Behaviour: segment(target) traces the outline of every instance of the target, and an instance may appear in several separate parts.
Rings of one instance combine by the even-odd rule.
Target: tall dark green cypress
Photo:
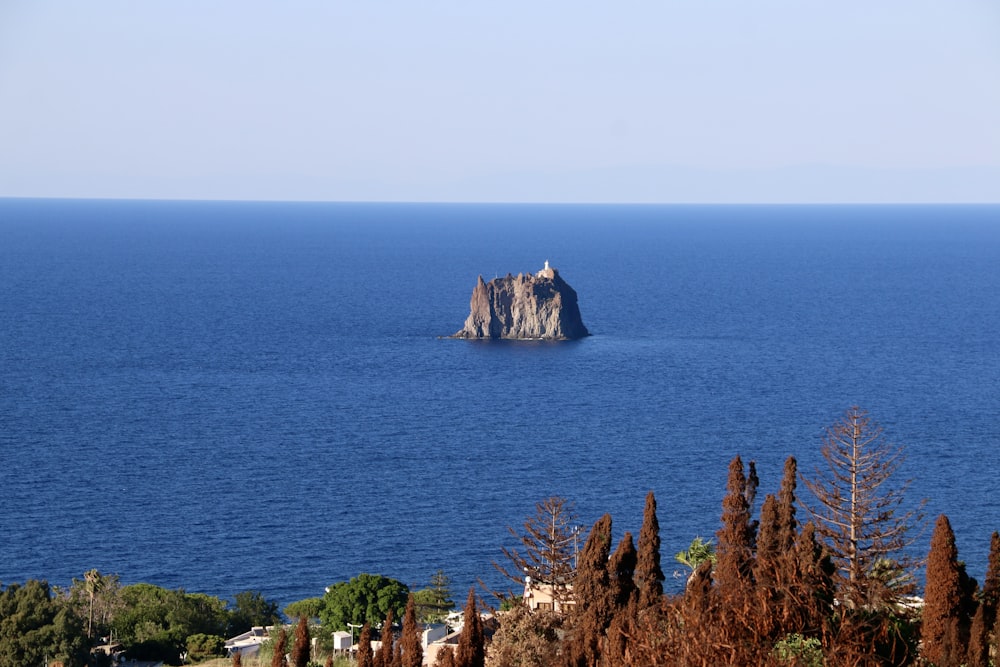
[[[660,562],[661,555],[660,550],[661,545],[660,532],[657,514],[657,505],[653,491],[649,491],[646,497],[642,526],[639,535],[637,559],[634,577],[634,581],[638,594],[638,607],[642,609],[658,606],[662,599],[663,593],[663,582],[665,578]]]

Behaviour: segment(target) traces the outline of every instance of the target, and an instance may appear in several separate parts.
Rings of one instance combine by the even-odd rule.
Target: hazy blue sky
[[[1000,201],[1000,2],[993,0],[716,0],[591,2],[555,0],[276,1],[144,0],[96,1],[0,0],[0,196],[35,196],[422,201],[736,202],[748,201]]]

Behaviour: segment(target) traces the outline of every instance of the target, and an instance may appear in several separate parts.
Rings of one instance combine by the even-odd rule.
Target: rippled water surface
[[[928,514],[948,513],[971,573],[982,577],[990,535],[1000,524],[1000,207],[833,207],[525,206],[183,203],[0,200],[0,582],[44,578],[61,585],[92,567],[138,581],[226,596],[254,587],[283,602],[321,594],[324,586],[367,570],[423,587],[439,567],[452,576],[458,592],[478,579],[501,585],[490,563],[537,500],[556,493],[574,500],[583,524],[611,511],[617,534],[639,530],[644,494],[652,488],[659,501],[665,570],[695,535],[710,536],[717,530],[727,464],[734,453],[757,461],[763,492],[776,491],[784,458],[793,453],[805,471],[815,465],[822,429],[853,403],[867,407],[909,455],[901,474],[914,479],[910,497],[928,497]],[[547,259],[577,291],[590,338],[569,344],[479,343],[438,338],[460,329],[476,277],[538,270]]]

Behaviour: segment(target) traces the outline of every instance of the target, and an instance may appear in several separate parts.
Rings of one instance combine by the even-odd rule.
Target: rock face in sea
[[[563,340],[578,339],[590,335],[582,322],[575,292],[546,261],[543,269],[535,274],[508,275],[486,283],[480,275],[471,297],[469,314],[464,327],[452,337],[474,339]]]

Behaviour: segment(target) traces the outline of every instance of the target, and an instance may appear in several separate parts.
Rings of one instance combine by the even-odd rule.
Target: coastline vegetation
[[[761,666],[850,667],[862,666],[983,667],[1000,664],[1000,534],[992,532],[986,577],[981,585],[965,572],[947,515],[937,517],[926,559],[914,558],[914,542],[922,526],[921,503],[904,503],[908,481],[896,479],[904,451],[888,443],[880,427],[861,409],[853,407],[827,430],[821,453],[825,467],[810,477],[799,472],[795,458],[787,458],[778,488],[758,503],[759,480],[755,464],[734,456],[729,467],[719,529],[711,539],[697,538],[674,558],[691,571],[682,594],[664,595],[656,498],[649,491],[637,542],[629,532],[613,545],[612,517],[605,513],[586,533],[577,528],[572,503],[558,496],[540,501],[520,531],[510,529],[520,546],[501,550],[509,564],[493,564],[517,586],[547,593],[548,604],[495,591],[502,604],[486,628],[475,591],[470,589],[458,641],[438,653],[433,665],[467,667]],[[369,573],[329,586],[323,596],[292,602],[283,612],[298,622],[287,627],[276,605],[259,591],[241,591],[231,603],[216,597],[142,583],[122,586],[118,577],[91,570],[64,590],[36,580],[0,587],[0,667],[109,665],[111,659],[95,649],[120,650],[128,659],[197,663],[211,667],[319,666],[417,667],[425,661],[419,636],[423,623],[440,622],[454,606],[447,574],[437,571],[428,587],[413,592],[402,582]],[[255,626],[274,626],[274,633],[257,656],[222,657],[225,640]],[[358,644],[355,656],[334,652],[331,633],[346,630]],[[811,495],[799,497],[800,482]]]

